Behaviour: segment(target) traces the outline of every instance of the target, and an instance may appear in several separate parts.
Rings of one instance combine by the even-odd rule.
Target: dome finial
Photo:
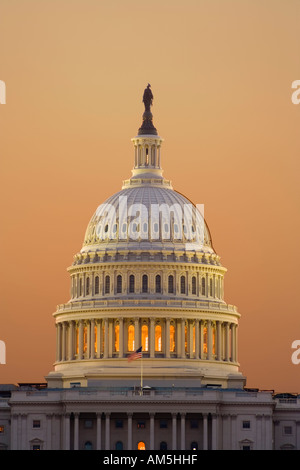
[[[153,103],[153,95],[151,90],[151,86],[148,82],[148,84],[144,91],[143,97],[143,101],[145,108],[145,110],[143,116],[143,122],[138,132],[138,135],[157,135],[157,131],[152,122],[153,116],[151,112],[151,107]]]

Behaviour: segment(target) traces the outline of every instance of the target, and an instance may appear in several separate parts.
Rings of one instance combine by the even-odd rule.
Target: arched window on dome
[[[204,297],[205,296],[206,284],[205,279],[206,278],[202,277],[201,284],[201,293]]]
[[[155,351],[157,352],[161,352],[162,350],[162,330],[161,325],[156,325],[155,328]]]
[[[123,276],[119,275],[117,277],[117,293],[122,293],[122,277]]]
[[[174,277],[173,275],[169,275],[168,278],[168,293],[174,293]]]
[[[129,276],[129,293],[134,293],[135,291],[135,277],[133,274]]]
[[[156,275],[155,280],[155,292],[157,293],[161,293],[161,277],[160,275]]]
[[[147,293],[148,291],[148,277],[145,273],[142,277],[142,291],[143,293]]]
[[[148,326],[144,324],[141,329],[141,336],[142,346],[142,350],[148,352],[149,348],[148,337]]]
[[[180,280],[180,284],[181,294],[185,294],[186,292],[186,280],[185,276],[181,276]]]
[[[95,294],[99,294],[99,276],[96,276],[95,279]]]
[[[194,275],[192,278],[192,294],[195,295],[196,295],[196,278]]]
[[[128,327],[128,350],[129,352],[133,352],[135,349],[135,329],[134,325],[130,324]]]
[[[119,352],[119,336],[120,328],[119,324],[116,324],[115,327],[114,335],[115,343],[115,352]]]
[[[175,352],[175,327],[172,323],[170,326],[170,352]]]
[[[86,284],[85,295],[89,295],[90,291],[90,279],[88,276],[86,279]]]
[[[110,292],[110,277],[111,276],[107,275],[105,277],[105,294],[109,294]]]

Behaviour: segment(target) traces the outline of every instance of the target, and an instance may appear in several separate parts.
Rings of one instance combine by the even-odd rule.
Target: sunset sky
[[[122,181],[131,176],[134,154],[131,138],[135,136],[142,121],[144,88],[150,82],[154,96],[153,109],[154,123],[164,141],[162,148],[163,175],[172,181],[173,187],[197,204],[203,204],[214,247],[228,271],[225,277],[225,301],[237,306],[241,316],[238,333],[240,370],[247,378],[247,386],[286,392],[300,392],[300,366],[292,363],[292,342],[300,337],[300,310],[298,297],[300,290],[300,183],[300,106],[292,103],[292,82],[300,78],[300,1],[294,0],[0,0],[0,79],[6,83],[6,104],[0,106],[1,224],[1,288],[0,339],[6,343],[6,364],[0,365],[0,383],[41,382],[52,369],[55,358],[55,328],[53,315],[57,305],[69,301],[70,283],[67,268],[82,245],[86,227],[96,208],[109,196],[121,189]]]

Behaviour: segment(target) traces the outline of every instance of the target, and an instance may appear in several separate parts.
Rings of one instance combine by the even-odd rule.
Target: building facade
[[[238,323],[240,315],[236,307],[226,303],[224,293],[224,278],[226,271],[213,247],[211,235],[204,217],[203,208],[196,206],[186,197],[174,190],[170,181],[163,177],[161,147],[163,141],[153,124],[151,108],[153,96],[149,84],[143,96],[145,107],[142,124],[136,137],[132,139],[134,147],[134,163],[131,178],[124,181],[121,190],[98,207],[88,225],[82,246],[68,270],[71,282],[71,296],[68,302],[58,306],[54,315],[56,327],[56,359],[53,370],[46,376],[47,386],[28,384],[2,389],[0,405],[0,448],[22,449],[175,450],[300,448],[300,398],[294,395],[278,396],[271,392],[245,389],[246,379],[239,370],[238,353]]]

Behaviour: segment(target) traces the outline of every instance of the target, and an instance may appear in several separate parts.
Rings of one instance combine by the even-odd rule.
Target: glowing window
[[[105,293],[108,294],[110,293],[110,276],[107,275],[105,278]]]
[[[207,353],[207,327],[204,327],[203,332],[203,352],[206,353]]]
[[[94,330],[94,336],[95,340],[94,345],[94,350],[96,354],[97,352],[97,328],[95,325]]]
[[[193,326],[193,351],[195,354],[195,346],[196,342],[195,337],[195,326]]]
[[[134,351],[134,342],[135,344],[134,338],[135,330],[134,325],[129,325],[128,328],[128,351]]]
[[[130,293],[134,293],[135,289],[135,277],[134,275],[130,275],[129,278],[129,291]]]
[[[192,294],[195,295],[196,295],[196,277],[194,277],[196,276],[192,277]]]
[[[142,441],[141,440],[138,444],[138,450],[146,450],[145,443]]]
[[[115,324],[115,351],[118,352],[119,350],[119,334],[120,328],[118,323],[116,326]]]
[[[155,351],[161,352],[162,350],[162,329],[160,325],[156,325],[155,330]]]
[[[148,277],[147,275],[143,275],[142,278],[142,292],[144,293],[148,292]]]
[[[87,327],[84,327],[83,332],[83,351],[86,352],[87,350]]]
[[[174,291],[174,276],[172,275],[171,274],[168,278],[168,293],[173,293]]]
[[[141,329],[142,341],[142,350],[144,351],[148,351],[148,327],[147,325],[143,325]]]
[[[96,276],[95,279],[95,294],[99,294],[99,276]]]
[[[123,276],[119,275],[117,277],[117,293],[122,293],[122,277]]]
[[[187,338],[188,330],[186,325],[185,328],[185,352],[187,352],[187,347],[188,341],[187,343]]]
[[[175,350],[175,326],[171,324],[170,327],[170,352],[174,352]]]
[[[212,329],[212,353],[215,354],[215,344],[216,334],[216,330],[214,326]]]
[[[155,285],[156,293],[161,293],[161,277],[160,275],[156,275],[155,281]]]

